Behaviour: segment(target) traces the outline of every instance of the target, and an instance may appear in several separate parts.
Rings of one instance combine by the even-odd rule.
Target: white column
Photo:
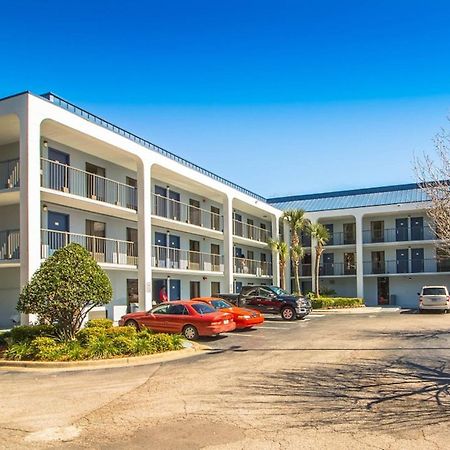
[[[232,196],[226,195],[223,204],[224,226],[224,265],[225,285],[224,292],[229,293],[233,292],[234,288],[233,278],[234,274],[234,262],[233,239],[233,201]]]
[[[280,286],[280,274],[279,257],[279,253],[276,251],[272,251],[272,261],[273,285]],[[276,216],[272,216],[272,239],[277,240],[280,238],[279,233],[279,218]]]
[[[356,273],[357,293],[357,297],[364,298],[364,277],[363,254],[363,219],[362,215],[357,215],[359,216],[355,216],[356,228]]]
[[[21,263],[20,270],[20,282],[21,288],[30,280],[35,271],[39,268],[41,260],[41,231],[40,172],[40,130],[41,116],[34,108],[28,95],[26,101],[27,106],[20,118],[20,259]],[[36,320],[36,316],[21,314],[21,324],[30,324]]]
[[[151,163],[145,161],[138,161],[137,174],[138,196],[138,277],[139,303],[139,307],[140,311],[152,309],[152,246],[151,207],[152,203],[151,190]]]
[[[315,265],[316,253],[316,241],[312,236],[311,239],[311,266],[312,286],[312,291],[315,292],[316,286],[316,269]],[[315,224],[319,221],[317,220],[311,220],[311,224]]]
[[[285,270],[285,288],[287,292],[291,292],[291,266],[290,251],[288,251]],[[287,244],[289,250],[290,247],[290,229],[289,224],[285,221],[283,221],[283,232],[284,240]]]

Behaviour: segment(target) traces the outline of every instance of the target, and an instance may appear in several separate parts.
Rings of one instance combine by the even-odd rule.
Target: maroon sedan
[[[195,301],[171,301],[159,305],[147,312],[137,312],[124,315],[119,321],[119,325],[134,326],[137,330],[147,328],[157,332],[172,333],[178,333],[190,340],[194,340],[200,336],[210,336],[219,334],[224,332],[233,331],[236,327],[232,314],[218,311],[211,306],[203,302]]]

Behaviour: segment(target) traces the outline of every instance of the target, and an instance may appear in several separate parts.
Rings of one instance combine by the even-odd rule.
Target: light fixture
[[[42,207],[43,211],[47,212],[48,210],[48,206],[45,204],[44,203]]]
[[[48,146],[48,141],[44,140],[43,143],[43,145],[46,149]]]

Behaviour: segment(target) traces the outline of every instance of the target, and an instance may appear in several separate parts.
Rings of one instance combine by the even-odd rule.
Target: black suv
[[[231,302],[238,306],[257,310],[266,314],[280,314],[284,320],[292,320],[304,318],[311,312],[311,302],[306,298],[289,294],[282,289],[276,286],[269,286],[261,285],[259,286],[243,286],[240,294],[219,294],[218,296]]]

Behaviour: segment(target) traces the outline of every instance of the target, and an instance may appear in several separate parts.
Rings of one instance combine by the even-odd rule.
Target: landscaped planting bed
[[[312,309],[327,309],[340,308],[363,307],[364,305],[364,301],[362,298],[344,297],[321,297],[317,298],[311,298]]]
[[[139,331],[132,327],[113,327],[112,321],[105,319],[89,321],[86,327],[78,332],[73,340],[65,341],[58,338],[57,329],[50,325],[24,326],[16,327],[0,336],[0,349],[3,341],[6,345],[2,357],[9,360],[28,361],[70,361],[114,358],[146,355],[176,350],[183,348],[183,338],[179,335],[157,334],[147,330]]]

